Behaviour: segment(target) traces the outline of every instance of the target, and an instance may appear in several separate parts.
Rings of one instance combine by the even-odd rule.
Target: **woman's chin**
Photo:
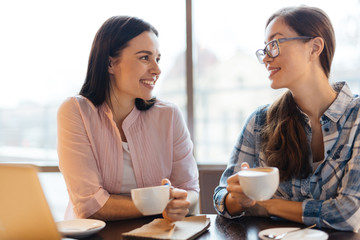
[[[271,79],[270,78],[271,82],[270,87],[275,90],[283,88],[283,86],[281,86],[278,82]]]
[[[270,87],[273,89],[277,89],[276,86],[276,85],[273,80],[270,79],[271,83],[270,82]]]

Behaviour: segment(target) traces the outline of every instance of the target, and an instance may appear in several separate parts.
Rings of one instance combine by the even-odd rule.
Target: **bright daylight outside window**
[[[247,118],[258,106],[270,103],[281,94],[283,90],[272,90],[270,85],[264,65],[259,64],[255,55],[256,50],[264,47],[264,36],[265,24],[269,16],[278,9],[288,6],[295,6],[303,4],[321,8],[329,15],[335,29],[337,43],[330,81],[346,81],[354,93],[360,93],[360,58],[358,52],[360,52],[360,0],[343,1],[321,0],[316,1],[308,0],[287,1],[283,0],[261,1],[247,1],[229,0],[225,1],[203,0],[195,0],[194,5],[194,31],[195,39],[194,43],[196,63],[194,73],[194,86],[195,118],[194,122],[196,154],[199,163],[216,164],[226,164],[237,139]]]
[[[110,0],[99,1],[89,0],[77,0],[51,1],[39,0],[29,1],[1,1],[0,6],[0,25],[2,33],[0,40],[0,77],[2,85],[0,89],[0,161],[33,162],[42,165],[57,164],[56,143],[56,115],[58,107],[65,98],[77,94],[84,80],[88,58],[92,41],[97,30],[106,19],[114,15],[133,15],[147,20],[159,30],[160,49],[162,54],[161,64],[162,74],[155,89],[155,95],[160,98],[174,102],[180,106],[186,119],[185,55],[186,43],[185,0]],[[194,66],[194,142],[196,159],[200,163],[225,164],[247,117],[260,105],[272,102],[283,90],[271,90],[264,66],[258,63],[255,54],[256,50],[264,47],[264,29],[265,23],[270,14],[284,6],[305,4],[320,7],[328,13],[334,25],[337,39],[337,46],[331,77],[332,81],[347,81],[354,92],[360,93],[360,81],[359,77],[360,61],[360,9],[359,0],[338,1],[326,0],[294,0],[250,1],[228,0],[224,1],[204,0],[193,0]]]
[[[19,1],[1,1],[0,6],[0,28],[2,32],[0,40],[0,77],[2,85],[0,89],[0,162],[31,162],[41,165],[54,165],[58,163],[56,148],[56,116],[59,105],[68,97],[75,95],[79,92],[85,78],[87,63],[92,41],[101,24],[110,17],[116,15],[130,15],[139,17],[149,22],[157,28],[159,32],[160,51],[162,55],[161,64],[162,73],[155,89],[155,96],[177,103],[185,111],[186,107],[185,78],[185,47],[186,43],[185,30],[185,0],[159,0],[155,1],[141,0],[128,1],[124,0],[108,0],[100,1],[76,0],[53,1],[37,0],[31,1],[21,0]]]

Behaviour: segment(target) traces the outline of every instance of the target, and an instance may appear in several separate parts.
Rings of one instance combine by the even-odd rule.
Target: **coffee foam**
[[[258,171],[253,171],[243,170],[238,173],[238,174],[242,176],[263,176],[268,174],[268,172]]]

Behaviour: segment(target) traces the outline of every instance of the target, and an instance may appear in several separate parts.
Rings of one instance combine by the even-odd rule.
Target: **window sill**
[[[60,172],[58,165],[58,162],[52,162],[28,161],[0,161],[0,164],[22,164],[31,165],[35,166],[38,170],[38,172]]]

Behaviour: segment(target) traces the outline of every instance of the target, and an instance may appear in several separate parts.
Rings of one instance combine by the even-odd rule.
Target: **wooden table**
[[[269,228],[280,227],[305,227],[303,225],[281,219],[273,218],[251,217],[244,217],[230,220],[210,213],[208,216],[211,220],[211,224],[209,230],[196,239],[201,240],[243,240],[258,240],[258,233],[262,230]],[[85,238],[87,240],[117,240],[124,239],[121,234],[142,226],[143,225],[150,222],[155,218],[162,217],[160,216],[147,217],[136,219],[119,221],[107,222],[106,227],[95,235]],[[360,234],[351,232],[345,232],[328,229],[321,229],[329,234],[329,240],[360,240]]]

